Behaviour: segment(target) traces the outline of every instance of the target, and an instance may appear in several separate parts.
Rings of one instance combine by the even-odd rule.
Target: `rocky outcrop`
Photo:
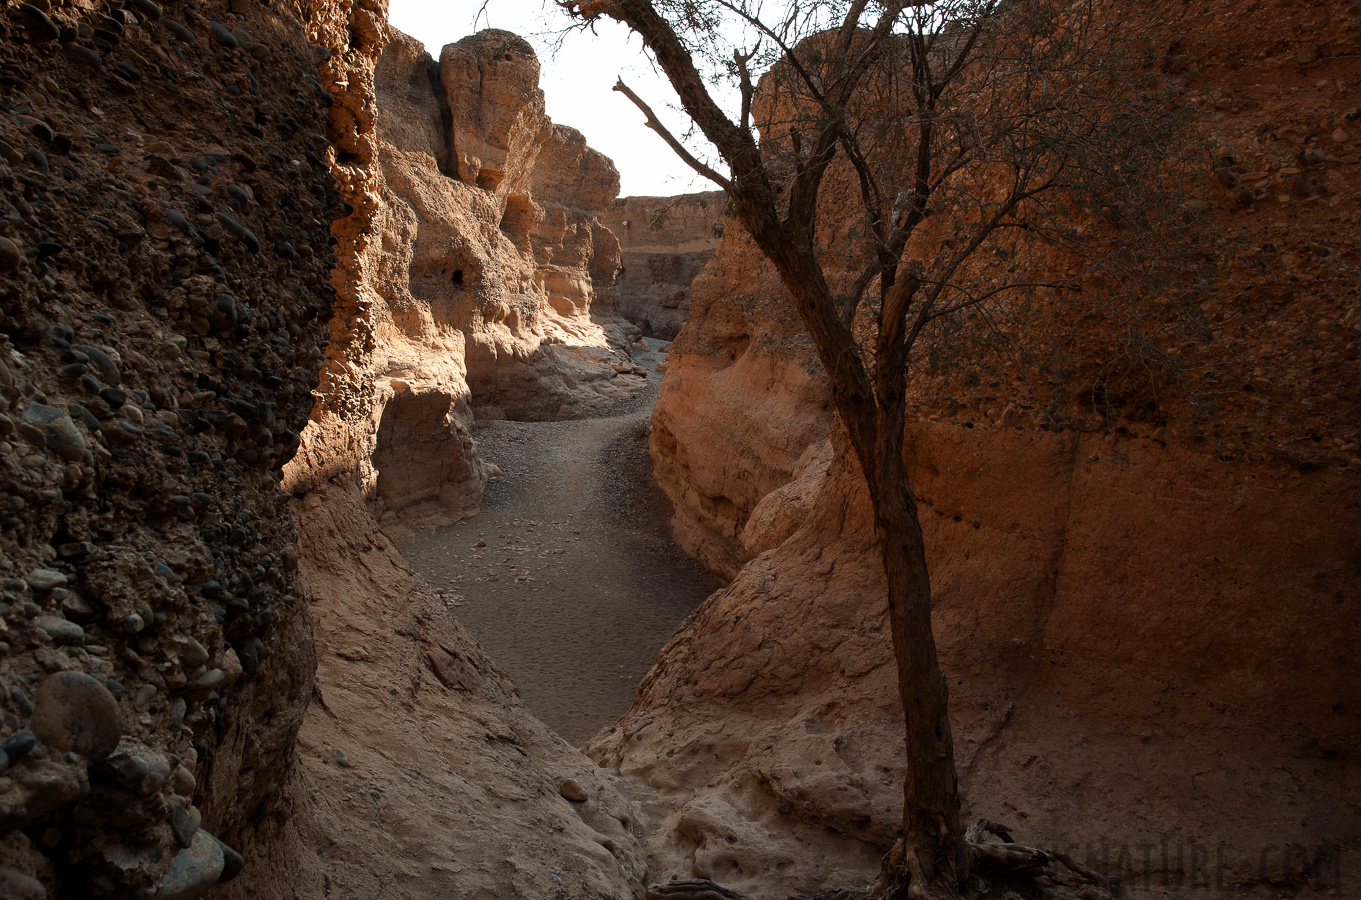
[[[629,394],[643,384],[625,349],[633,331],[620,320],[591,315],[594,292],[612,283],[618,268],[618,243],[593,215],[617,190],[618,176],[609,160],[587,147],[580,133],[548,121],[538,85],[538,64],[529,45],[510,33],[490,31],[447,46],[436,64],[416,41],[396,31],[384,31],[384,49],[371,77],[378,109],[362,135],[373,164],[351,181],[364,189],[351,201],[364,217],[352,237],[354,260],[344,274],[352,281],[353,315],[337,320],[318,407],[287,486],[298,493],[345,470],[356,472],[378,515],[428,523],[455,520],[476,510],[487,474],[472,450],[473,410],[483,417],[547,419],[581,416]]]
[[[547,122],[537,87],[537,63],[523,40],[491,31],[446,47],[438,64],[407,36],[384,28],[378,46],[349,77],[351,84],[372,85],[372,96],[350,101],[377,114],[364,120],[360,143],[372,153],[354,172],[349,200],[362,220],[338,222],[357,254],[342,276],[352,317],[336,322],[317,407],[284,483],[297,497],[301,573],[316,625],[317,676],[288,788],[292,814],[273,821],[275,841],[257,855],[254,879],[239,896],[287,882],[299,892],[363,899],[395,888],[407,897],[549,896],[561,890],[583,897],[630,897],[646,865],[634,829],[635,811],[617,784],[526,712],[512,684],[453,620],[450,608],[412,574],[389,541],[408,525],[446,522],[476,511],[488,473],[471,440],[472,413],[550,417],[580,414],[626,395],[642,381],[589,312],[595,285],[609,282],[617,268],[617,245],[588,211],[618,184],[612,166],[573,131]],[[621,346],[628,329],[610,324]]]
[[[297,580],[296,534],[277,483],[308,416],[330,310],[330,222],[344,214],[328,173],[327,105],[303,19],[291,9],[172,3],[13,5],[4,12],[5,115],[0,117],[0,251],[0,566],[3,570],[0,762],[0,892],[7,896],[151,896],[196,896],[236,873],[259,837],[259,824],[280,811],[275,779],[284,771],[312,688],[310,624]]]
[[[805,447],[829,434],[830,397],[811,343],[796,318],[786,312],[779,281],[741,230],[734,226],[724,238],[720,251],[692,284],[691,322],[671,346],[662,395],[653,413],[651,443],[655,479],[673,502],[672,534],[680,546],[714,572],[731,579],[745,562],[740,536],[746,520],[762,497],[788,481]]]
[[[1321,35],[1266,28],[1248,39],[1226,15],[1201,2],[1187,6],[1170,60],[1186,55],[1199,71],[1191,83],[1205,136],[1219,144],[1220,174],[1201,185],[1189,208],[1206,219],[1195,239],[1216,268],[1206,310],[1220,367],[1188,344],[1189,381],[1161,396],[1155,412],[1106,402],[1080,380],[1044,394],[1021,372],[960,357],[924,368],[907,452],[926,527],[940,643],[969,814],[1008,823],[1029,841],[1068,846],[1144,891],[1182,884],[1189,894],[1316,882],[1333,888],[1361,828],[1349,772],[1361,726],[1351,699],[1361,686],[1346,664],[1360,610],[1355,597],[1361,469],[1355,408],[1358,377],[1352,205],[1357,187],[1342,162],[1355,140],[1352,62],[1327,50]],[[902,736],[878,569],[861,481],[823,441],[835,440],[819,369],[769,272],[732,228],[695,288],[691,318],[674,346],[653,429],[654,465],[677,506],[677,535],[713,567],[738,574],[678,631],[617,729],[599,737],[588,752],[648,790],[661,874],[706,874],[739,888],[769,890],[768,872],[782,872],[780,888],[807,893],[870,876],[901,811]],[[794,397],[793,414],[766,419],[772,398]],[[1279,22],[1311,20],[1303,3],[1281,8]],[[1359,24],[1347,16],[1309,27],[1349,33]]]
[[[620,240],[622,269],[617,281],[607,294],[610,308],[640,328],[646,336],[674,340],[691,309],[690,291],[692,283],[712,257],[723,234],[726,196],[720,191],[669,197],[620,197],[600,215],[603,223]]]

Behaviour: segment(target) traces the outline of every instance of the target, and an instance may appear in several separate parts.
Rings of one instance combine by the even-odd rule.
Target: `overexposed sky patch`
[[[391,25],[421,41],[435,59],[444,45],[491,26],[520,34],[535,46],[542,68],[541,82],[549,114],[553,121],[580,129],[592,147],[612,158],[621,175],[621,196],[678,194],[717,189],[713,184],[692,172],[644,123],[643,115],[621,94],[611,89],[621,76],[677,134],[686,127],[680,114],[669,110],[675,96],[665,78],[653,70],[638,39],[614,21],[598,22],[595,32],[577,30],[562,34],[571,21],[548,0],[454,0],[390,0],[389,15]]]

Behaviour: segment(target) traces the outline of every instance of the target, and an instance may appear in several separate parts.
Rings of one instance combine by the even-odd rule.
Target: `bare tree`
[[[1099,307],[1134,334],[1168,319],[1175,301],[1146,289],[1167,207],[1166,184],[1147,176],[1177,154],[1159,80],[1137,64],[1137,45],[1109,7],[1044,0],[555,0],[582,24],[607,16],[631,27],[669,80],[695,130],[677,135],[628,85],[617,84],[678,156],[726,191],[735,217],[776,269],[826,368],[835,409],[867,484],[884,569],[907,752],[902,827],[873,890],[874,896],[919,898],[967,892],[977,860],[1002,860],[1014,845],[969,840],[963,827],[947,694],[932,632],[930,578],[917,504],[904,461],[904,440],[921,344],[944,323],[971,315],[994,329],[1035,320],[1037,310],[1059,311],[1071,323]],[[735,100],[729,112],[720,101],[725,79]]]

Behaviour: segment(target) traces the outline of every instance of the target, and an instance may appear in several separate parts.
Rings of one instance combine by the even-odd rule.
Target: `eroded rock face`
[[[287,768],[312,676],[310,623],[296,583],[296,536],[278,481],[310,410],[331,301],[329,223],[343,212],[328,171],[327,107],[305,21],[295,10],[173,3],[118,5],[64,4],[6,11],[3,47],[8,86],[0,126],[0,564],[3,570],[0,819],[0,882],[13,896],[151,896],[201,824],[217,838],[249,850],[261,821],[278,814],[277,776]]]
[[[1277,850],[1296,843],[1334,884],[1361,829],[1349,776],[1361,724],[1350,700],[1361,686],[1344,661],[1354,650],[1361,466],[1354,408],[1358,366],[1354,279],[1341,259],[1352,252],[1354,182],[1338,160],[1356,138],[1345,58],[1321,51],[1318,38],[1267,29],[1249,39],[1221,12],[1198,2],[1175,24],[1201,73],[1193,82],[1205,132],[1240,169],[1204,183],[1192,203],[1207,216],[1200,240],[1216,264],[1215,295],[1205,306],[1239,382],[1213,385],[1221,404],[1212,416],[1174,392],[1153,417],[1097,407],[1090,390],[1038,397],[1003,365],[997,375],[961,363],[918,381],[920,417],[908,428],[908,459],[926,530],[941,660],[948,682],[968,815],[1007,822],[1030,842],[1072,846],[1137,889],[1189,882],[1191,893],[1217,889],[1194,875],[1192,857],[1214,859],[1212,878],[1232,889],[1304,883],[1309,874]],[[662,874],[706,874],[739,888],[769,891],[768,871],[781,871],[785,891],[806,893],[870,878],[901,814],[902,735],[879,570],[862,482],[824,442],[834,435],[818,366],[766,268],[732,231],[695,287],[691,318],[674,347],[654,426],[655,469],[677,506],[677,536],[715,568],[738,574],[677,633],[617,729],[599,737],[587,750],[651,792]],[[1287,4],[1281,14],[1307,17],[1306,4]],[[791,396],[794,414],[769,415]],[[1257,60],[1240,72],[1227,58]]]
[[[371,165],[351,179],[357,214],[338,228],[353,255],[338,271],[343,302],[312,425],[303,436],[302,459],[290,471],[289,488],[299,492],[341,471],[354,471],[379,516],[401,511],[405,522],[437,523],[475,512],[487,474],[472,451],[472,415],[548,420],[585,415],[631,393],[643,383],[626,353],[631,328],[621,320],[592,316],[593,295],[613,282],[619,266],[617,240],[593,215],[617,192],[618,176],[609,160],[587,146],[579,133],[548,121],[538,86],[538,63],[527,43],[506,32],[487,31],[446,47],[437,64],[416,41],[396,31],[383,31],[383,51],[370,76],[379,114],[355,121]]]
[[[692,283],[712,257],[723,234],[726,195],[718,191],[672,197],[632,197],[616,199],[601,215],[602,221],[620,241],[622,272],[607,296],[610,307],[641,329],[646,336],[674,340],[691,309],[690,291]]]
[[[348,199],[357,212],[335,228],[353,254],[336,271],[341,301],[316,409],[284,484],[298,496],[299,570],[316,624],[314,696],[284,788],[291,812],[264,823],[272,838],[253,855],[231,896],[267,896],[283,884],[299,894],[368,899],[399,885],[407,897],[555,896],[631,898],[647,864],[634,830],[637,812],[615,781],[526,712],[511,682],[456,623],[445,602],[412,574],[390,541],[410,524],[438,524],[476,511],[487,476],[471,438],[472,404],[522,402],[524,415],[567,415],[627,394],[613,368],[604,328],[589,319],[595,278],[612,279],[618,247],[592,217],[575,206],[614,188],[613,167],[571,132],[544,119],[533,55],[482,60],[486,46],[520,46],[512,35],[482,34],[445,50],[446,68],[434,62],[414,40],[386,29],[364,55],[352,55],[344,108],[378,111],[359,122]],[[502,75],[532,93],[491,92],[482,111],[465,109],[467,92],[451,107],[445,84],[480,78],[479,61],[510,66]],[[458,153],[470,122],[486,134],[472,184],[459,179]],[[558,791],[568,779],[584,787],[588,801],[571,805]],[[508,132],[532,126],[533,147]]]
[[[681,547],[721,577],[732,578],[746,561],[740,538],[747,519],[763,497],[789,480],[805,448],[830,434],[830,399],[822,369],[801,324],[789,309],[778,279],[745,233],[735,226],[726,233],[718,253],[693,282],[690,323],[671,346],[662,394],[653,413],[650,442],[656,480],[673,502],[672,534]]]

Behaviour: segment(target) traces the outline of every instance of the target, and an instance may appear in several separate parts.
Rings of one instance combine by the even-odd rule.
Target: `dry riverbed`
[[[676,547],[667,534],[668,502],[651,480],[646,433],[662,377],[654,367],[665,358],[666,342],[649,340],[650,352],[634,351],[637,362],[649,372],[647,388],[596,418],[563,422],[492,422],[478,429],[479,455],[505,473],[488,484],[481,515],[451,527],[421,530],[402,550],[411,565],[452,603],[453,612],[515,681],[530,708],[561,736],[578,745],[626,712],[637,686],[674,630],[719,584]]]

